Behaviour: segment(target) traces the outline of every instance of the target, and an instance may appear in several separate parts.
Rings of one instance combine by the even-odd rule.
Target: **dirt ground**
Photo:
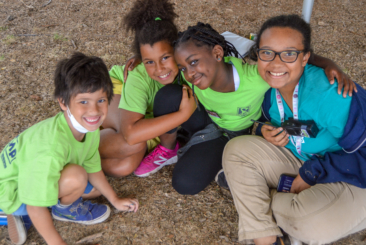
[[[121,19],[132,6],[133,0],[53,0],[48,6],[42,6],[50,0],[0,0],[0,150],[9,141],[28,127],[59,112],[59,108],[52,96],[53,90],[53,74],[57,61],[70,55],[75,50],[102,57],[109,69],[114,64],[123,64],[127,58],[131,56],[131,44],[132,36],[121,29]],[[238,218],[230,193],[220,189],[214,182],[199,195],[185,196],[177,194],[171,186],[172,167],[165,167],[162,171],[147,178],[138,178],[133,176],[117,179],[109,179],[115,190],[122,195],[136,194],[142,206],[137,214],[126,214],[114,212],[106,222],[98,225],[85,226],[55,221],[55,226],[67,243],[72,244],[85,237],[103,231],[102,237],[96,239],[89,244],[237,244]],[[311,23],[313,30],[313,47],[316,53],[332,59],[357,82],[366,88],[366,0],[315,0]],[[255,33],[263,22],[269,17],[280,14],[301,13],[302,0],[267,0],[263,1],[251,0],[174,0],[179,17],[177,23],[180,30],[186,29],[188,25],[193,25],[198,21],[211,23],[219,32],[230,31],[248,37],[250,33]],[[333,244],[365,244],[366,231],[362,231]],[[45,244],[34,228],[30,228],[27,244]],[[0,244],[9,244],[6,227],[0,227]],[[100,197],[99,202],[107,203],[106,199]]]

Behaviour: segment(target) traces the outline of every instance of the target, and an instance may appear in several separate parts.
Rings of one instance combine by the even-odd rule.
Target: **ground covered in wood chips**
[[[132,35],[121,29],[121,21],[123,17],[132,6],[133,0],[55,0],[43,7],[50,0],[0,0],[0,149],[21,132],[37,122],[53,116],[60,110],[52,96],[53,90],[52,77],[57,61],[70,55],[75,50],[102,57],[109,69],[114,64],[122,64],[132,55],[131,50]],[[214,182],[200,194],[193,196],[184,196],[177,194],[171,186],[172,165],[147,178],[139,178],[132,176],[117,179],[109,178],[110,182],[116,191],[122,195],[136,195],[140,202],[141,207],[137,214],[112,212],[111,217],[104,223],[91,226],[85,226],[55,221],[55,226],[67,243],[72,244],[87,236],[102,232],[102,236],[89,243],[92,244],[237,244],[238,218],[230,193],[220,189]],[[343,70],[364,87],[366,80],[366,0],[315,0],[311,23],[313,30],[313,47],[316,53],[332,59],[338,63]],[[248,37],[250,32],[255,33],[263,22],[269,17],[280,14],[301,13],[302,0],[180,0],[173,0],[176,4],[176,11],[180,16],[177,21],[178,29],[183,30],[199,21],[211,23],[219,32],[230,31]],[[333,244],[365,244],[366,231],[362,231]],[[38,234],[35,229],[31,227],[26,244],[44,244],[44,240]],[[9,244],[6,227],[0,227],[0,244]],[[101,203],[108,203],[104,198],[98,198]]]

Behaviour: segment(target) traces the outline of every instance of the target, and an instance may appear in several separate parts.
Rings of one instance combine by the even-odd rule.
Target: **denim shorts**
[[[26,207],[26,204],[23,203],[14,213],[11,214],[13,215],[17,215],[19,216],[28,215]],[[84,194],[88,194],[92,191],[93,187],[89,181],[85,189]]]

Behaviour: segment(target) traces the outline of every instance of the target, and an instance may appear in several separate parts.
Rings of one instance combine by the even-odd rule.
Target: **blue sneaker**
[[[12,243],[17,244],[24,244],[26,240],[27,236],[27,232],[32,225],[32,223],[28,215],[22,216],[11,215],[7,215],[8,229],[9,236]]]
[[[64,208],[59,205],[52,206],[52,215],[54,219],[61,221],[65,221],[89,225],[100,223],[106,220],[110,215],[110,208],[106,205],[98,204],[94,204],[89,201],[84,201],[80,198],[70,205]]]

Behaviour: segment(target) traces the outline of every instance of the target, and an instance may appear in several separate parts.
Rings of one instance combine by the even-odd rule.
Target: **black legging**
[[[224,135],[218,138],[191,146],[187,152],[179,159],[173,171],[172,186],[178,193],[188,195],[193,195],[200,192],[214,180],[215,176],[222,167],[222,156],[224,148],[228,140]],[[178,111],[182,97],[182,86],[174,84],[170,84],[165,86],[157,92],[154,102],[154,116],[156,117]],[[210,118],[202,105],[200,103],[200,111],[197,109],[187,121],[181,125],[183,129],[187,131],[191,137],[196,132],[203,129],[212,122]],[[172,133],[176,131],[175,128],[167,133]]]

